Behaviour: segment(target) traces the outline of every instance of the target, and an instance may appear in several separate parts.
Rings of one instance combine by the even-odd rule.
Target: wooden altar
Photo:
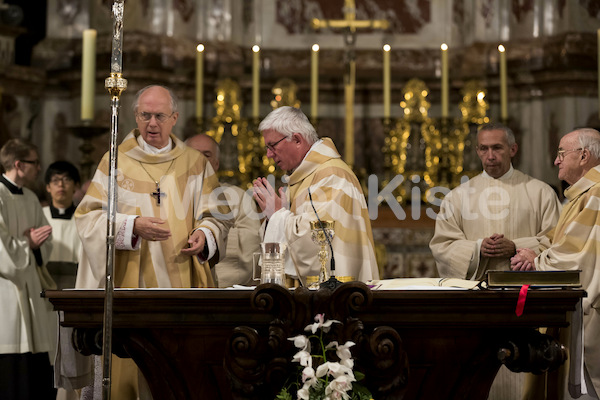
[[[296,350],[287,338],[301,333],[317,313],[325,313],[327,318],[342,321],[336,334],[340,342],[351,340],[358,344],[351,349],[358,369],[366,374],[366,384],[377,399],[485,399],[502,360],[512,369],[542,371],[555,368],[566,359],[566,349],[550,337],[534,330],[540,326],[562,328],[568,326],[568,316],[585,292],[573,289],[541,289],[529,291],[523,316],[514,315],[519,290],[411,290],[371,291],[365,284],[354,282],[345,284],[333,291],[326,289],[311,291],[303,288],[292,291],[270,284],[261,285],[255,290],[209,289],[124,289],[114,291],[113,354],[134,359],[146,378],[155,399],[272,399],[286,377],[298,364],[289,362]],[[57,310],[64,311],[64,326],[75,327],[74,341],[81,352],[100,354],[104,295],[103,290],[67,290],[44,292]]]

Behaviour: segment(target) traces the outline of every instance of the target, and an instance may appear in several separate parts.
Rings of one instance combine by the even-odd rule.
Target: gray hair
[[[170,88],[166,86],[153,84],[154,85],[149,85],[141,89],[136,93],[132,106],[134,113],[137,112],[138,107],[139,103],[139,99],[142,94],[149,89],[155,87],[159,87],[163,88],[168,91],[170,96],[171,100],[170,104],[172,112],[176,112],[178,107],[178,99],[174,92]]]
[[[507,126],[503,124],[499,123],[489,123],[483,125],[479,128],[478,132],[487,131],[500,130],[504,132],[508,143],[509,147],[515,144],[516,142],[515,136],[513,131]]]
[[[578,140],[581,148],[587,148],[590,152],[593,157],[600,160],[600,132],[595,129],[591,128],[582,128],[575,130],[578,134]]]
[[[262,121],[259,125],[258,129],[259,131],[272,130],[276,131],[287,137],[288,139],[295,133],[301,134],[308,143],[312,145],[314,143],[319,140],[318,136],[315,129],[305,114],[300,109],[288,106],[282,106],[269,113]]]

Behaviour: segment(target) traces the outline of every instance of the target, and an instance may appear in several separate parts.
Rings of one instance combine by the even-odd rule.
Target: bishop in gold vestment
[[[285,274],[302,277],[319,275],[320,262],[318,258],[319,246],[312,241],[310,223],[318,219],[334,221],[334,237],[332,241],[336,276],[348,276],[360,281],[380,279],[375,257],[371,226],[365,199],[359,182],[352,170],[341,158],[331,139],[327,138],[319,139],[308,119],[301,111],[292,107],[280,107],[267,116],[259,126],[267,146],[267,155],[275,161],[280,168],[290,172],[287,193],[282,190],[277,194],[264,177],[254,182],[255,198],[268,219],[263,241],[274,242],[288,242],[289,253]],[[290,200],[289,209],[284,207],[286,198]]]
[[[582,299],[583,325],[583,356],[571,345],[569,362],[562,369],[563,375],[562,386],[564,390],[559,394],[563,399],[579,398],[582,392],[586,392],[592,397],[581,397],[585,399],[597,398],[590,395],[600,394],[600,347],[597,339],[600,332],[600,131],[584,128],[569,133],[561,139],[555,163],[559,168],[558,178],[565,181],[571,185],[564,193],[569,202],[564,206],[555,229],[548,234],[552,245],[537,256],[528,249],[519,249],[517,254],[511,261],[513,270],[581,270],[581,282],[588,296]],[[575,364],[575,360],[583,360],[583,369],[581,363]]]
[[[225,248],[224,240],[230,225],[229,219],[218,217],[229,215],[229,207],[210,195],[219,185],[216,175],[205,157],[187,146],[171,133],[178,116],[176,98],[170,89],[160,86],[149,86],[139,91],[133,106],[138,127],[129,133],[118,148],[116,224],[114,275],[114,287],[145,288],[171,288],[214,287],[215,283],[207,261]],[[98,288],[104,286],[106,263],[107,209],[109,169],[109,158],[107,153],[101,161],[85,196],[76,211],[75,218],[83,249],[83,257],[79,266],[76,288]],[[140,397],[136,371],[130,359],[121,360],[113,356],[113,398],[134,399]]]

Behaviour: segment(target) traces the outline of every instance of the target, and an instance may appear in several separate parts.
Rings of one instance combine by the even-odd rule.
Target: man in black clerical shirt
[[[37,196],[25,186],[34,184],[40,171],[40,164],[37,150],[34,145],[21,139],[11,139],[0,149],[0,162],[5,172],[0,178],[0,322],[0,386],[0,394],[3,400],[50,399],[56,398],[49,355],[54,353],[56,330],[56,317],[49,302],[40,296],[41,289],[56,288],[44,265],[49,257],[52,245],[50,239],[52,229],[44,216]]]

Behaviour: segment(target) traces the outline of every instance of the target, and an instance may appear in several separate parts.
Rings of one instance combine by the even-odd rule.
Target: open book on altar
[[[480,289],[476,286],[481,282],[470,280],[466,280],[454,278],[393,278],[395,279],[374,280],[368,281],[367,284],[373,290],[434,290],[441,289],[445,290],[452,289],[466,290],[471,289]]]

